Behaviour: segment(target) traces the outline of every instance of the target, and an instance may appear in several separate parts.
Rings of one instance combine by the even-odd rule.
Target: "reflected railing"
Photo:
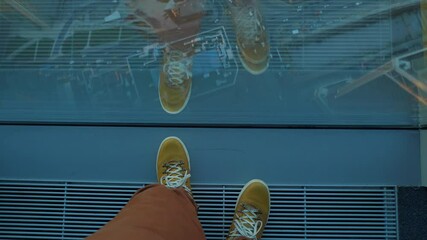
[[[357,79],[351,81],[347,84],[337,89],[335,93],[335,98],[339,98],[352,92],[370,82],[383,76],[385,76],[391,80],[404,90],[414,97],[418,102],[424,105],[427,105],[427,61],[426,56],[427,52],[427,48],[426,48],[403,55],[403,56],[393,58],[392,60],[368,73]]]

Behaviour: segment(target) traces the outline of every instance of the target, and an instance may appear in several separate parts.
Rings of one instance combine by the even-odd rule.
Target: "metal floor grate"
[[[269,221],[265,230],[263,239],[398,239],[397,226],[396,191],[395,187],[349,187],[327,186],[297,186],[275,185],[270,187],[272,200],[272,206]],[[0,180],[0,239],[81,239],[95,231],[115,215],[142,184],[143,183],[115,183],[93,182]],[[223,239],[227,232],[232,218],[237,197],[242,186],[238,185],[194,185],[193,190],[196,202],[200,205],[199,216],[208,239]]]

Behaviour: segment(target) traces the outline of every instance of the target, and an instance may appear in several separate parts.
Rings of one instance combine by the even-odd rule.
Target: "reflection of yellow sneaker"
[[[157,158],[157,178],[159,183],[169,188],[176,188],[183,187],[191,196],[190,173],[190,161],[188,153],[186,148],[183,142],[179,138],[175,137],[169,137],[164,139],[159,148]]]
[[[263,231],[268,219],[270,208],[270,195],[268,186],[261,180],[254,179],[247,183],[241,191],[237,201],[235,213],[232,224],[230,228],[229,235],[227,236],[227,240],[231,240],[240,237],[245,237],[251,239],[261,239]]]
[[[268,68],[269,62],[269,54],[270,46],[267,32],[264,25],[262,16],[256,0],[229,0],[231,4],[230,5],[231,14],[236,34],[236,38],[239,51],[239,56],[244,67],[252,74],[261,74]]]
[[[174,114],[180,113],[184,109],[188,102],[191,94],[192,78],[192,58],[185,53],[179,50],[166,50],[164,53],[163,64],[163,68],[160,74],[159,89],[159,96],[162,107],[167,113]]]

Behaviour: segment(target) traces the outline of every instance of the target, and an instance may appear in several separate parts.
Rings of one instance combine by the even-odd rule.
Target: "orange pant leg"
[[[197,216],[197,207],[195,203],[183,189],[169,189],[161,185],[150,185],[140,190],[135,194],[124,208],[118,213],[116,217],[95,233],[87,238],[87,240],[204,240],[205,236],[201,225]]]

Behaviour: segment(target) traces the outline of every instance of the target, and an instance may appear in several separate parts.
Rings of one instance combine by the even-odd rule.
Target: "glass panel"
[[[0,4],[0,121],[95,122],[124,123],[264,124],[299,125],[386,126],[418,126],[427,123],[427,72],[426,68],[427,44],[427,0],[371,0],[367,1],[349,0],[115,0],[108,1],[100,0],[2,0]]]

